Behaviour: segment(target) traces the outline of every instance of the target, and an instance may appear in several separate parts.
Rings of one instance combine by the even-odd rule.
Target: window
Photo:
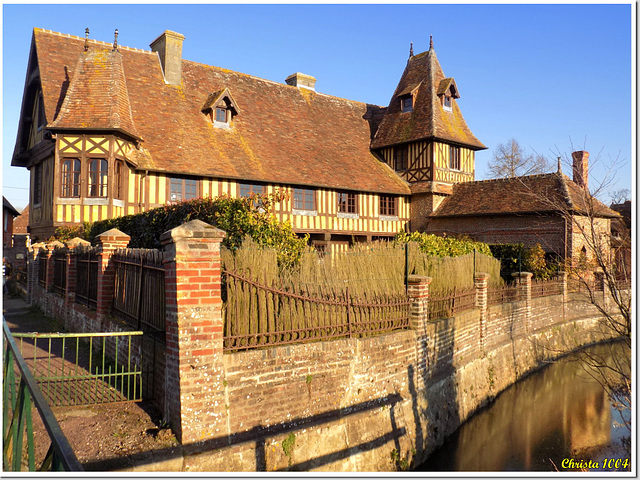
[[[342,213],[357,214],[357,196],[355,193],[339,192],[338,195],[338,212]]]
[[[443,103],[444,109],[448,111],[452,111],[452,104],[451,97],[447,95],[443,95]]]
[[[61,176],[61,197],[80,197],[81,163],[79,159],[65,159],[62,161]]]
[[[216,122],[227,123],[227,109],[219,107],[216,107],[215,112],[215,120]]]
[[[315,191],[311,189],[294,188],[293,209],[297,210],[316,211]]]
[[[39,164],[34,167],[33,193],[33,202],[35,206],[41,204],[42,198],[42,164]]]
[[[89,164],[89,186],[88,197],[107,197],[108,177],[108,163],[106,159],[90,159]]]
[[[460,157],[460,148],[458,147],[450,146],[449,168],[453,170],[460,170],[461,168]]]
[[[179,202],[191,199],[197,198],[197,179],[174,178],[170,178],[170,194],[169,196],[170,202]]]
[[[413,111],[413,97],[410,95],[406,96],[401,98],[401,108],[403,113],[405,112],[409,112]]]
[[[390,195],[380,195],[380,216],[397,216],[397,197]]]
[[[407,170],[408,166],[408,148],[405,144],[405,146],[397,147],[394,148],[394,155],[395,171],[402,171]]]
[[[114,198],[119,199],[124,199],[125,181],[125,170],[123,161],[118,160],[115,164],[114,189]]]
[[[252,195],[263,195],[265,188],[263,185],[247,184],[242,183],[240,186],[240,197],[249,197]]]

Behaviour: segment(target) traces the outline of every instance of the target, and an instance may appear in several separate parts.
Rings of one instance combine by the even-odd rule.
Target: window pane
[[[356,213],[357,209],[356,194],[352,193],[348,193],[340,192],[338,195],[338,212],[345,213]]]
[[[101,159],[91,159],[89,165],[89,197],[107,197],[107,186],[108,164],[107,160]]]
[[[395,216],[396,214],[396,197],[385,195],[381,195],[380,198],[380,215]]]
[[[216,121],[226,123],[227,120],[226,117],[227,114],[226,109],[220,108],[216,108]]]
[[[171,178],[170,185],[170,202],[178,202],[182,201],[183,196],[182,195],[182,180],[177,178]]]
[[[315,191],[310,189],[304,189],[294,188],[294,197],[293,208],[299,210],[304,210],[313,211],[316,209],[315,202]]]
[[[185,179],[184,182],[185,186],[184,191],[184,198],[185,200],[197,198],[197,181],[194,179]]]

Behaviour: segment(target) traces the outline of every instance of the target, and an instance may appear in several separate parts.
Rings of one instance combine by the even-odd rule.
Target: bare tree
[[[629,189],[621,189],[611,192],[609,195],[611,200],[611,204],[620,204],[630,199],[630,197],[631,193]]]
[[[549,171],[551,167],[550,163],[543,155],[537,154],[532,154],[525,151],[515,139],[511,139],[507,143],[498,145],[493,153],[493,157],[488,164],[490,178],[505,178],[545,173]]]

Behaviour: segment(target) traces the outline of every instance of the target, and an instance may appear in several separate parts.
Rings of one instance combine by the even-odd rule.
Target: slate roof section
[[[410,57],[399,83],[390,101],[383,119],[373,139],[371,147],[377,149],[394,145],[426,139],[436,139],[466,146],[474,151],[488,148],[474,136],[467,125],[455,100],[452,100],[452,112],[445,111],[438,93],[444,88],[453,85],[460,96],[453,78],[446,78],[438,61],[435,51],[432,47],[429,51]],[[401,112],[400,97],[415,90],[413,112]]]
[[[178,86],[165,85],[157,53],[120,46],[119,50],[131,113],[131,126],[142,139],[145,161],[150,169],[163,172],[271,183],[320,187],[382,193],[410,194],[407,184],[370,152],[371,125],[368,120],[379,107],[342,99],[216,67],[184,60],[182,64],[182,84]],[[86,79],[76,80],[76,72],[89,71],[75,68],[96,65],[97,60],[76,62],[84,53],[84,39],[35,28],[34,34],[44,96],[47,119],[55,118],[53,125],[60,128],[73,128],[84,124],[74,124],[75,113],[65,110],[66,104],[79,97],[71,88],[91,90],[93,84]],[[228,89],[242,108],[230,129],[214,128],[201,109],[211,93]],[[108,53],[112,46],[102,42],[89,41],[89,51],[97,58]],[[99,98],[98,92],[88,91],[89,98]],[[84,115],[91,115],[91,104],[86,106]],[[113,58],[115,71],[118,59]]]
[[[11,215],[15,217],[20,215],[20,214],[10,202],[3,196],[3,210],[7,210]]]
[[[596,216],[602,217],[617,218],[618,214],[593,197],[562,173],[545,174],[461,183],[454,185],[452,195],[444,199],[437,210],[430,214],[429,218],[493,215],[508,215],[545,213],[568,211],[578,214],[586,214],[589,210],[589,203],[593,202],[593,211]]]

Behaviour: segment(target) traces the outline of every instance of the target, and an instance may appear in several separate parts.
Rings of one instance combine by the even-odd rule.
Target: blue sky
[[[281,82],[290,74],[298,71],[316,76],[318,92],[379,105],[387,105],[405,67],[411,41],[417,54],[428,49],[430,34],[445,75],[454,77],[462,97],[457,101],[471,130],[489,149],[476,154],[476,179],[486,179],[486,166],[496,145],[514,138],[529,151],[543,154],[555,160],[558,154],[569,155],[572,150],[585,149],[592,155],[591,187],[603,179],[616,166],[615,181],[600,197],[608,203],[610,191],[632,187],[632,55],[633,25],[632,4],[447,5],[425,4],[393,5],[198,5],[178,6],[169,4],[115,5],[3,5],[3,193],[19,210],[28,204],[28,177],[26,169],[10,167],[33,27],[39,27],[83,37],[86,26],[90,28],[90,38],[110,42],[117,27],[120,45],[145,49],[166,28],[185,35],[183,58]],[[562,170],[571,172],[566,163]]]

